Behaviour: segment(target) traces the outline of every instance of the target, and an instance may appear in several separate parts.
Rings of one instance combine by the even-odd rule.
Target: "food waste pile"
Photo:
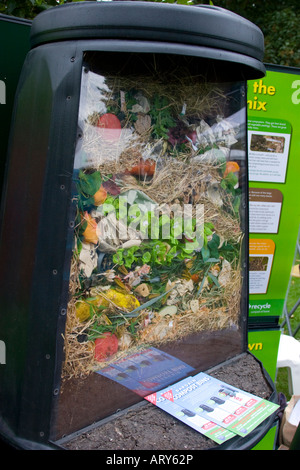
[[[63,369],[63,377],[81,376],[105,366],[111,361],[144,347],[172,341],[198,331],[238,327],[240,311],[241,277],[241,247],[243,236],[241,228],[240,211],[242,193],[241,168],[243,162],[230,158],[230,151],[238,145],[239,125],[231,119],[230,101],[233,94],[229,84],[222,87],[203,82],[197,77],[183,78],[180,84],[156,76],[148,78],[106,76],[84,69],[78,122],[80,133],[75,157],[73,202],[76,213],[69,291],[70,295],[65,335],[65,358]]]

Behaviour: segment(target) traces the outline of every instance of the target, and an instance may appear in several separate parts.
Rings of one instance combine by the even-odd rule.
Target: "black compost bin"
[[[243,362],[251,357],[247,352],[248,259],[246,114],[246,80],[264,76],[262,33],[257,27],[237,15],[216,7],[171,5],[142,2],[85,2],[50,9],[32,21],[31,48],[24,65],[17,92],[8,155],[8,164],[1,216],[1,345],[5,347],[5,360],[1,366],[1,434],[14,445],[23,448],[45,448],[65,445],[68,437],[95,423],[108,422],[118,412],[125,414],[150,404],[143,397],[186,376],[226,366],[245,373],[242,384],[226,374],[227,382],[244,387],[247,378],[260,376],[272,401],[276,392],[259,363],[251,356],[260,372],[253,374]],[[257,443],[275,421],[272,417],[253,431],[249,439],[233,438],[225,448],[246,448]],[[154,448],[160,449],[163,443],[153,441]],[[174,444],[178,450],[179,429]]]

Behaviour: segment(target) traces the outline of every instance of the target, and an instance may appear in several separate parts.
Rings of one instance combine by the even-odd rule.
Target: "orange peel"
[[[228,161],[226,164],[226,168],[224,173],[224,177],[225,177],[231,172],[236,172],[240,170],[240,168],[237,162],[233,161]]]

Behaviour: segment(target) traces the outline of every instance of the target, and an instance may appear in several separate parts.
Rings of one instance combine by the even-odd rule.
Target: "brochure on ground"
[[[237,435],[245,437],[278,409],[278,405],[227,384],[202,372],[192,377],[189,377],[178,382],[159,391],[146,396],[145,399],[187,424],[208,437],[219,443],[221,443]]]

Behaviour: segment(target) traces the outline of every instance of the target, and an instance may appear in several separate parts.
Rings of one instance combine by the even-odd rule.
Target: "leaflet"
[[[210,420],[196,413],[190,409],[178,403],[171,398],[172,394],[172,389],[164,389],[167,390],[164,394],[158,393],[153,393],[145,397],[145,399],[167,412],[176,418],[207,437],[219,444],[223,443],[236,436],[236,434],[230,431]],[[193,382],[190,377],[188,384]],[[169,393],[171,394],[169,398]]]
[[[153,347],[149,347],[126,356],[95,372],[106,377],[133,391],[143,397],[154,391],[156,391],[169,384],[186,376],[194,370],[191,366],[165,352],[159,350]]]
[[[167,412],[171,414],[195,429],[220,443],[225,441],[237,435],[245,437],[262,422],[277,410],[279,406],[273,403],[227,384],[204,373],[200,373],[192,377],[187,378],[178,382],[171,386],[145,397],[149,401]],[[210,426],[212,431],[209,435],[206,428]]]

